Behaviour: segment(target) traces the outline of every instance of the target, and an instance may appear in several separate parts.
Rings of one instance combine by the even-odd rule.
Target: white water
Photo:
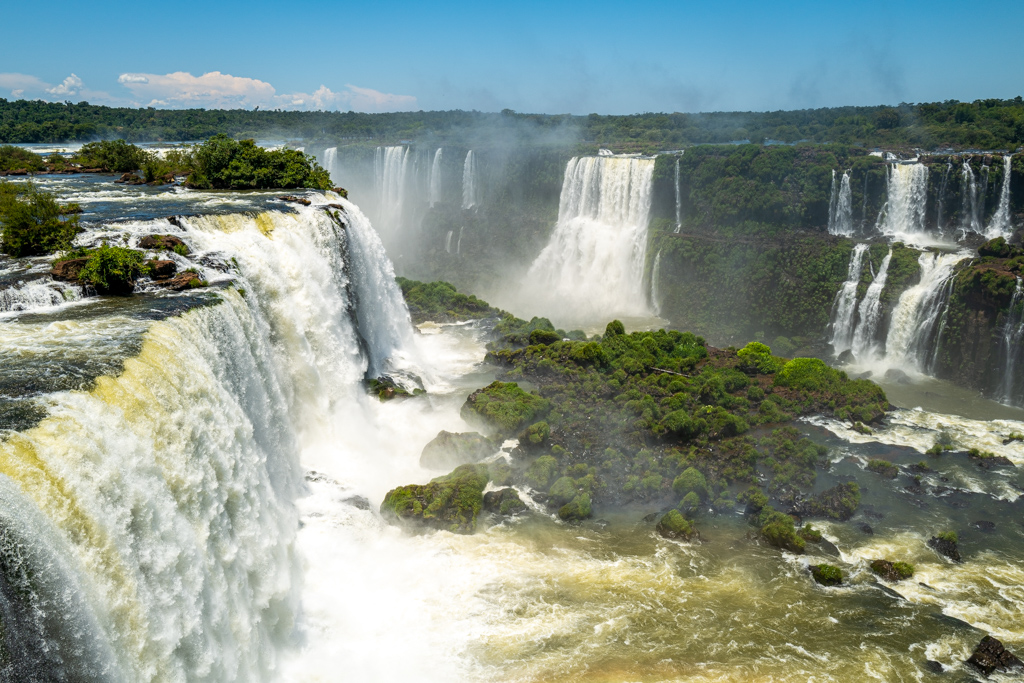
[[[561,193],[558,222],[550,240],[530,268],[524,288],[533,295],[532,306],[551,315],[561,315],[575,319],[609,319],[614,316],[648,315],[643,275],[646,252],[654,161],[650,159],[601,156],[574,158],[567,164]]]
[[[1022,350],[1021,346],[1024,339],[1024,310],[1022,310],[1022,299],[1024,295],[1021,278],[1017,276],[1015,288],[1010,305],[1002,336],[1002,351],[1004,362],[1003,376],[999,392],[999,399],[1002,403],[1012,405],[1019,405],[1023,397],[1015,391],[1016,387],[1020,382],[1016,375]]]
[[[847,279],[838,293],[833,307],[832,320],[832,333],[829,342],[833,347],[833,353],[837,356],[852,348],[855,325],[855,314],[857,310],[857,291],[863,268],[863,260],[868,248],[868,244],[856,244],[852,250]]]
[[[884,258],[877,273],[868,288],[858,310],[858,321],[851,344],[851,350],[858,361],[863,362],[876,357],[880,349],[877,339],[878,330],[881,319],[881,306],[880,297],[886,281],[888,268],[892,254],[891,248]]]
[[[337,147],[326,148],[323,154],[323,167],[329,174],[335,182],[337,182],[335,174],[336,173],[337,155]]]
[[[1012,157],[1006,154],[1003,158],[1003,175],[998,206],[985,232],[986,238],[991,239],[999,237],[1009,238],[1013,231],[1010,216],[1010,200],[1011,166]]]
[[[656,255],[653,263],[651,275],[650,298],[650,302],[652,309],[656,315],[660,315],[661,307],[660,282],[661,258],[661,251],[659,250]]]
[[[379,228],[389,233],[393,232],[399,225],[404,215],[404,206],[409,156],[409,148],[402,146],[376,147],[375,158],[375,180],[377,192],[377,211]]]
[[[947,253],[924,252],[919,258],[921,273],[920,282],[902,293],[892,313],[885,347],[886,353],[885,361],[889,366],[907,371],[929,372],[934,352],[939,323],[948,301],[948,290],[955,265],[964,259],[971,257],[971,252]]]
[[[57,282],[47,278],[34,280],[9,287],[0,290],[0,314],[37,311],[49,309],[68,303],[81,301],[83,292],[80,286]]]
[[[462,188],[462,209],[470,209],[476,206],[479,200],[478,196],[475,158],[473,150],[469,150],[464,161]]]
[[[439,148],[434,152],[432,163],[430,167],[428,182],[428,202],[431,207],[441,201],[442,194],[441,191],[441,165],[443,148]]]
[[[884,235],[895,241],[901,241],[909,245],[931,245],[937,243],[936,236],[929,233],[925,226],[928,180],[928,167],[923,164],[890,164],[887,176],[887,201],[880,214],[877,229]]]
[[[969,159],[965,159],[962,165],[961,174],[962,179],[961,196],[961,231],[964,235],[968,232],[982,233],[981,209],[979,199],[976,178],[970,164]]]
[[[850,237],[854,232],[852,209],[852,194],[850,182],[850,171],[844,171],[842,176],[838,178],[835,170],[833,170],[829,214],[828,230],[830,234]]]
[[[681,229],[681,221],[682,207],[680,180],[680,159],[677,157],[675,164],[675,173],[674,177],[675,193],[675,209],[676,223],[674,232],[678,234]]]

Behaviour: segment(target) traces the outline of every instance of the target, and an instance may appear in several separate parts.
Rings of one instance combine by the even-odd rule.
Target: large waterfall
[[[471,209],[479,203],[477,183],[477,174],[475,156],[473,150],[468,150],[464,163],[462,189],[462,209]]]
[[[850,182],[850,171],[844,171],[842,176],[838,178],[835,170],[833,170],[829,212],[828,230],[830,234],[850,237],[853,233],[852,193]]]
[[[403,217],[408,165],[410,154],[409,149],[404,146],[376,147],[374,164],[377,199],[377,213],[381,229],[390,232],[398,226]]]
[[[1009,238],[1012,233],[1012,226],[1010,218],[1011,163],[1013,158],[1006,154],[1003,158],[1003,175],[998,206],[985,232],[985,236],[989,239],[1000,237]]]
[[[547,312],[577,319],[648,314],[647,297],[643,287],[648,225],[652,199],[653,159],[602,156],[573,158],[567,164],[561,192],[558,222],[548,244],[542,251],[529,270],[524,288],[538,298],[539,307]]]
[[[301,207],[297,213],[262,212],[111,225],[107,230],[133,241],[150,232],[181,234],[196,255],[193,265],[212,281],[232,278],[236,286],[221,288],[209,304],[150,325],[120,375],[100,377],[91,390],[48,394],[47,416],[31,428],[0,439],[0,595],[4,632],[29,649],[15,653],[15,680],[135,681],[265,681],[281,675],[283,652],[294,643],[302,586],[295,545],[299,527],[296,500],[304,489],[302,459],[333,448],[365,419],[359,406],[367,400],[360,384],[366,374],[410,364],[413,331],[390,265],[369,223],[354,205],[334,197],[343,208],[334,219],[319,207]],[[47,325],[34,353],[83,336],[90,328],[72,321]]]
[[[442,197],[441,174],[442,148],[438,148],[434,153],[432,162],[430,168],[428,180],[428,202],[431,207],[440,202]]]
[[[840,290],[837,294],[832,313],[831,334],[829,342],[833,347],[833,352],[837,356],[852,348],[856,320],[855,315],[857,311],[857,292],[862,273],[864,256],[868,248],[868,244],[857,244],[852,251],[847,278]]]
[[[880,298],[886,282],[889,264],[892,256],[892,248],[882,261],[878,272],[869,286],[858,309],[858,320],[851,344],[851,349],[854,355],[858,360],[863,361],[876,357],[880,349],[878,342],[878,333],[882,315],[882,310]]]
[[[926,230],[925,220],[928,186],[928,167],[922,164],[891,164],[887,174],[887,201],[879,218],[878,229],[882,234],[892,239],[912,244],[928,244],[935,240]]]
[[[1024,350],[1021,345],[1024,340],[1024,288],[1021,277],[1017,277],[1014,291],[1004,325],[1001,343],[1003,373],[998,392],[999,401],[1009,405],[1018,405],[1024,396],[1021,386],[1024,380],[1017,376],[1018,369]]]

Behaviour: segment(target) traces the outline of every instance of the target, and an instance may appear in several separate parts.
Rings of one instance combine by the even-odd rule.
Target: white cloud
[[[46,88],[46,92],[55,96],[75,96],[80,92],[83,86],[82,80],[73,73],[65,79],[62,83],[54,87]]]
[[[49,85],[38,78],[30,75],[17,73],[0,73],[0,89],[11,89],[11,94],[15,97],[20,97],[24,92],[35,93],[43,93]]]
[[[197,76],[184,72],[176,72],[164,75],[135,73],[123,73],[117,81],[127,88],[140,102],[147,101],[151,105],[156,102],[174,108],[240,108],[266,104],[273,100],[275,90],[270,84],[256,79],[234,76],[216,71]]]
[[[0,90],[10,89],[12,98],[30,98],[48,100],[87,100],[111,102],[111,96],[105,92],[95,91],[86,88],[81,78],[72,73],[59,84],[55,85],[48,83],[33,75],[14,73],[1,73],[0,78]]]
[[[349,92],[342,95],[350,108],[357,111],[370,112],[395,111],[411,111],[417,109],[417,100],[415,96],[390,94],[367,88],[346,84]]]

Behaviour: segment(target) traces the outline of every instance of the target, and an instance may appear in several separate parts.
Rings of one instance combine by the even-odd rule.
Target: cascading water
[[[8,288],[0,289],[0,314],[6,313],[44,310],[67,303],[81,300],[83,291],[81,286],[55,282],[47,278],[24,282]]]
[[[998,206],[985,233],[986,238],[991,239],[1002,236],[1007,239],[1013,232],[1010,216],[1011,161],[1012,157],[1006,154],[1003,158],[1003,175]]]
[[[681,230],[681,222],[682,208],[680,178],[680,159],[677,157],[675,164],[675,174],[674,178],[675,194],[675,211],[676,223],[674,233],[678,234]]]
[[[463,236],[464,230],[464,226],[462,226],[459,231],[458,238],[456,244],[456,252],[455,250],[456,255],[461,254],[461,244]]]
[[[661,260],[661,250],[659,250],[656,255],[653,263],[651,275],[650,298],[650,302],[652,309],[656,315],[660,315],[661,309],[660,282]]]
[[[652,199],[653,159],[602,156],[574,158],[567,164],[561,193],[558,222],[548,244],[542,251],[528,272],[525,287],[535,295],[538,304],[547,310],[575,317],[606,318],[613,315],[646,315],[647,311],[644,278],[648,225]]]
[[[975,175],[969,163],[969,159],[965,159],[962,165],[961,175],[962,179],[961,198],[961,233],[965,236],[967,232],[982,233],[981,213],[979,204],[978,189]]]
[[[475,156],[473,150],[469,150],[464,161],[462,188],[462,209],[470,209],[475,207],[478,203],[476,168]]]
[[[948,181],[953,169],[952,161],[947,161],[947,165],[943,173],[937,199],[937,229],[940,234],[944,233],[946,228],[945,221],[946,197],[948,189]]]
[[[838,293],[833,307],[830,343],[833,348],[833,354],[837,356],[852,348],[856,320],[855,316],[857,309],[857,291],[861,278],[864,256],[868,248],[868,244],[856,244],[852,250],[847,279]]]
[[[337,147],[332,147],[324,150],[323,157],[323,167],[331,177],[334,182],[338,182],[336,176],[337,154]]]
[[[845,170],[840,179],[833,169],[830,201],[828,230],[830,234],[850,237],[853,233],[852,194],[850,183],[850,172]]]
[[[431,207],[435,205],[441,201],[441,174],[442,148],[438,148],[434,153],[432,162],[430,169],[428,183],[428,202]]]
[[[451,253],[451,242],[454,230],[448,230],[446,235],[445,242],[445,249],[446,253]]]
[[[926,232],[925,222],[928,182],[928,167],[922,164],[896,164],[890,165],[887,175],[887,201],[882,210],[877,227],[882,234],[896,241],[900,241],[910,244],[927,244],[934,242],[934,238]]]
[[[409,156],[409,149],[404,146],[376,147],[375,160],[375,180],[377,192],[377,212],[381,228],[389,232],[393,231],[400,223],[403,216]]]
[[[955,265],[970,256],[970,252],[948,253],[924,252],[919,258],[921,273],[920,282],[902,293],[891,315],[885,350],[885,362],[892,367],[930,373],[940,329],[940,322],[947,303]]]
[[[886,282],[888,268],[892,255],[892,248],[882,261],[878,272],[869,286],[858,308],[858,322],[852,338],[851,350],[855,358],[862,363],[876,358],[880,349],[877,338],[881,316],[881,305],[880,298]]]
[[[1002,403],[1010,405],[1019,405],[1024,399],[1024,391],[1021,386],[1024,381],[1017,375],[1022,353],[1022,341],[1024,341],[1024,289],[1021,278],[1017,277],[1014,291],[1003,330],[1002,340],[1003,372],[999,389],[999,399]]]

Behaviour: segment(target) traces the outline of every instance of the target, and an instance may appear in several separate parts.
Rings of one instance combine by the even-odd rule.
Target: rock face
[[[967,662],[981,671],[987,676],[991,674],[998,669],[1005,671],[1024,668],[1024,662],[1005,649],[1000,640],[986,635],[981,641]]]
[[[139,247],[143,249],[161,251],[174,251],[186,255],[190,252],[186,244],[179,238],[173,235],[149,235],[142,238],[139,243]]]
[[[957,542],[955,538],[948,538],[945,534],[941,534],[937,537],[933,537],[928,541],[928,545],[934,549],[940,554],[948,558],[953,561],[958,563],[962,562],[962,558],[959,552]]]
[[[383,517],[393,523],[446,530],[456,533],[471,533],[475,530],[477,517],[483,507],[483,491],[488,481],[488,467],[481,465],[462,465],[449,474],[435,479],[425,485],[409,485],[399,487],[388,492],[381,505],[380,512]]]
[[[176,262],[168,260],[152,260],[149,263],[151,277],[156,280],[167,279],[173,277],[177,270]]]
[[[485,511],[504,516],[512,516],[520,514],[527,511],[527,506],[520,498],[517,492],[511,488],[504,488],[499,490],[486,492],[483,497],[483,506]]]
[[[278,200],[292,203],[296,203],[302,205],[309,206],[312,202],[308,199],[292,195],[286,195],[277,197]]]
[[[476,463],[493,454],[497,451],[497,446],[489,439],[475,432],[465,433],[454,433],[441,430],[437,436],[424,447],[420,459],[420,465],[425,468],[440,470],[448,470],[460,465]]]
[[[160,283],[165,287],[174,291],[181,291],[187,289],[203,286],[204,284],[199,275],[195,271],[187,270],[179,273],[173,277]]]
[[[695,538],[699,538],[699,534],[691,522],[684,517],[678,510],[673,509],[664,515],[658,523],[655,530],[663,537],[671,539],[688,541]]]
[[[81,271],[89,259],[87,258],[77,258],[56,262],[50,272],[51,277],[60,280],[77,282]]]

